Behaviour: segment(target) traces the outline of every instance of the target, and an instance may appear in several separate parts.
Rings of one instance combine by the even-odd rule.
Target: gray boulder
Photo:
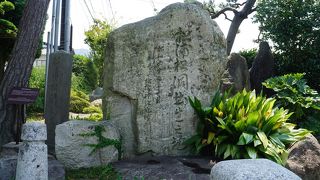
[[[89,98],[90,102],[94,101],[98,99],[101,99],[103,95],[103,88],[99,87],[96,88],[96,89],[92,91],[92,92],[89,96]]]
[[[239,160],[232,160],[222,161],[216,164],[211,170],[210,179],[213,180],[301,180],[301,178],[282,166],[271,161],[266,159],[243,159]]]
[[[289,150],[289,156],[287,162],[286,167],[298,175],[303,179],[312,180],[319,180],[320,178],[320,145],[317,140],[314,136],[310,135],[305,139],[294,144]]]
[[[14,179],[16,175],[16,171],[18,155],[19,145],[16,145],[15,142],[12,142],[7,144],[3,145],[2,150],[0,154],[0,180],[7,180]],[[65,178],[65,173],[64,166],[52,156],[48,156],[48,172],[49,180],[64,180]]]
[[[85,146],[87,144],[97,144],[98,142],[96,136],[83,136],[86,134],[95,132],[95,128],[98,126],[102,126],[105,131],[101,134],[106,138],[117,140],[121,139],[117,130],[112,124],[106,121],[97,122],[81,120],[72,120],[59,125],[56,128],[56,143],[55,147],[56,155],[57,159],[67,168],[74,169],[91,167],[105,165],[118,159],[118,150],[113,146],[109,146],[99,149],[95,152],[90,155],[92,151],[92,147]]]
[[[203,10],[201,6],[194,4],[175,3],[165,8],[156,16],[131,24],[125,25],[112,32],[108,38],[104,70],[104,95],[103,104],[104,118],[113,121],[120,131],[123,138],[124,157],[131,157],[139,154],[150,153],[154,155],[179,155],[189,153],[182,147],[182,142],[194,134],[197,122],[197,118],[188,101],[188,96],[195,96],[201,100],[204,105],[209,105],[213,92],[219,88],[221,77],[226,65],[226,44],[224,36],[217,24],[210,17],[207,11]]]
[[[221,81],[221,86],[220,90],[223,92],[228,90],[232,87],[232,93],[234,94],[238,92],[244,90],[242,89],[250,90],[250,79],[249,72],[247,64],[246,59],[240,55],[235,53],[232,53],[228,58],[227,68],[223,75],[223,79]]]

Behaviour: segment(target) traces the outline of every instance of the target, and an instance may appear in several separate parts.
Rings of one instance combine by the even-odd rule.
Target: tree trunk
[[[241,24],[243,20],[247,18],[249,14],[250,14],[254,11],[253,7],[256,1],[257,0],[247,0],[247,1],[243,8],[240,12],[235,13],[235,14],[230,26],[227,37],[227,54],[229,55],[232,49],[236,35]]]
[[[0,146],[8,142],[13,140],[14,135],[15,113],[13,105],[8,105],[6,101],[8,94],[13,87],[26,87],[30,76],[38,45],[45,22],[47,9],[49,4],[50,0],[27,0],[20,23],[19,28],[19,32],[18,37],[13,48],[8,65],[5,71],[4,76],[1,82],[0,91]]]

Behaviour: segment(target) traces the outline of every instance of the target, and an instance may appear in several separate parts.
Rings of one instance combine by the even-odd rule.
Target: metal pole
[[[53,41],[54,43],[55,28],[56,12],[56,0],[53,0],[52,3],[52,21],[51,30],[51,34],[50,53],[54,52],[54,45]]]
[[[70,26],[70,0],[66,0],[65,7],[65,24],[64,41],[64,50],[68,52],[70,51],[70,31],[71,33]]]
[[[49,57],[51,46],[52,42],[51,44],[50,32],[48,32],[47,43],[47,48],[46,57],[45,72],[45,99],[44,106],[46,106],[47,98],[46,94],[47,90],[47,85],[48,73],[49,61]]]
[[[60,23],[59,25],[60,21],[60,4],[61,0],[57,0],[56,9],[56,15],[55,26],[55,30],[54,45],[54,51],[57,51],[58,49],[58,43],[59,31]]]

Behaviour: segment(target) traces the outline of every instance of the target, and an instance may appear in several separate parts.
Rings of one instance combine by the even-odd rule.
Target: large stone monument
[[[64,51],[57,51],[59,52],[51,53],[50,57],[47,80],[46,102],[45,105],[45,122],[48,128],[48,134],[47,141],[48,149],[50,153],[54,153],[55,137],[55,131],[56,125],[60,124],[69,120],[69,110],[70,90],[71,86],[72,64],[72,55]]]
[[[188,101],[189,96],[195,96],[208,105],[214,92],[219,87],[219,83],[227,62],[225,38],[217,24],[201,6],[194,4],[175,3],[165,8],[156,16],[131,24],[123,26],[111,33],[108,39],[105,63],[104,96],[103,103],[104,117],[114,122],[119,129],[122,136],[124,157],[130,157],[140,154],[150,153],[157,155],[179,155],[187,153],[181,144],[195,132],[197,118]]]

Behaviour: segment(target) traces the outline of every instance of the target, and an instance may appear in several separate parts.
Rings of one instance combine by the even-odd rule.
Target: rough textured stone
[[[95,100],[91,102],[90,101],[90,106],[101,107],[102,107],[102,99],[97,99]]]
[[[320,145],[317,140],[316,138],[311,135],[304,140],[298,142],[293,145],[289,150],[289,156],[287,162],[286,167],[298,175],[303,179],[312,180],[319,180],[320,178]]]
[[[91,102],[95,100],[100,99],[103,97],[103,88],[99,87],[94,90],[92,92],[89,96],[90,103]]]
[[[268,43],[266,42],[261,42],[259,46],[259,50],[254,60],[251,68],[250,69],[250,81],[251,89],[255,89],[257,93],[261,93],[262,88],[265,93],[269,95],[271,94],[271,90],[262,87],[262,82],[271,77],[274,75],[274,65],[275,67],[273,56],[270,48]]]
[[[107,138],[119,140],[120,138],[119,133],[111,123],[106,121],[98,122],[89,121],[81,120],[72,120],[59,125],[56,128],[56,156],[59,161],[67,168],[74,169],[91,167],[103,165],[107,164],[118,159],[118,151],[114,146],[110,146],[99,149],[94,153],[90,155],[92,148],[84,145],[87,144],[97,144],[97,136],[81,136],[81,134],[90,133],[94,132],[95,126],[103,126],[105,130],[102,135]]]
[[[254,180],[301,180],[301,178],[293,173],[282,166],[272,161],[265,159],[244,159],[240,160],[232,160],[222,161],[216,164],[211,170],[210,179],[213,180],[249,180],[247,179]]]
[[[23,141],[19,148],[19,152],[16,173],[16,180],[23,180],[27,178],[37,180],[48,180],[48,160],[47,156],[48,156],[47,146],[44,141],[46,140],[46,125],[42,123],[36,122],[27,123],[22,126],[22,131],[21,138]]]
[[[112,165],[118,173],[119,173],[123,180],[131,180],[135,178],[141,178],[149,180],[169,179],[178,180],[208,180],[212,166],[210,163],[210,159],[205,157],[182,157],[162,156],[157,157],[136,157],[130,160],[124,160],[112,163]]]
[[[50,153],[54,154],[55,136],[55,129],[56,125],[60,124],[67,121],[69,116],[69,110],[70,90],[71,84],[72,62],[72,55],[66,52],[62,51],[57,51],[57,52],[50,54],[50,59],[49,64],[47,86],[46,96],[45,115],[45,121],[47,125],[48,129],[48,134],[47,141],[48,149]]]
[[[197,96],[206,106],[210,102],[213,92],[218,89],[222,74],[226,65],[226,43],[224,37],[217,24],[210,17],[208,13],[196,4],[175,3],[165,8],[156,16],[131,24],[125,25],[112,32],[108,38],[105,66],[104,90],[106,95],[103,101],[104,118],[112,120],[120,130],[123,140],[124,157],[130,157],[138,154],[149,153],[160,155],[179,155],[187,153],[181,147],[181,143],[195,132],[197,117],[188,102],[188,96]]]
[[[246,59],[240,55],[235,53],[232,53],[228,58],[227,68],[223,75],[223,78],[221,82],[221,91],[223,92],[228,90],[232,87],[232,93],[235,94],[235,93],[244,90],[242,89],[250,90],[250,79],[249,72],[247,64]]]
[[[17,153],[14,155],[10,153],[9,155],[3,153],[4,156],[1,156],[0,159],[0,180],[10,180],[15,178],[16,172],[17,163],[18,153]],[[65,178],[65,171],[63,165],[58,161],[53,158],[49,158],[48,163],[48,170],[49,180],[64,180]]]
[[[13,179],[15,178],[17,162],[17,155],[15,156],[5,156],[0,158],[0,180],[8,180]]]

